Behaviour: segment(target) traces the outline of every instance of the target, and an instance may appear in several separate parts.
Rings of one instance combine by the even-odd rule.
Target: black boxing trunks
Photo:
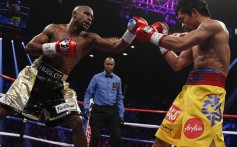
[[[41,61],[41,58],[35,60],[35,62],[30,66],[25,67],[20,73],[18,77],[12,85],[6,94],[1,100],[0,103],[8,106],[12,108],[19,113],[21,113],[24,117],[29,118],[35,120],[39,120],[42,112],[43,113],[46,121],[46,125],[53,126],[60,125],[64,123],[65,116],[73,114],[81,114],[80,108],[78,106],[77,101],[77,97],[75,91],[69,88],[69,83],[65,82],[67,75],[66,75]]]

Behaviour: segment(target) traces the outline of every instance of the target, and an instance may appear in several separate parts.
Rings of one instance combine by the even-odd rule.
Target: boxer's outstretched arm
[[[93,46],[98,49],[102,51],[114,53],[120,53],[127,48],[130,44],[129,44],[122,39],[120,39],[114,42],[110,40],[105,38],[97,37],[94,42]]]
[[[143,18],[136,16],[133,17],[133,18],[129,20],[127,27],[127,29],[123,35],[121,39],[118,40],[113,42],[107,39],[99,37],[100,36],[96,35],[94,43],[93,41],[93,46],[102,51],[110,52],[115,53],[119,53],[126,49],[129,45],[134,40],[136,36],[135,33],[138,28],[142,25],[147,25],[148,23]]]

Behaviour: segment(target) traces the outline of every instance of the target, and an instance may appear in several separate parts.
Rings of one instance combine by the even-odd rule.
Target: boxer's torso
[[[55,42],[64,38],[69,37],[73,39],[77,44],[75,55],[72,56],[63,54],[54,54],[45,56],[44,54],[43,59],[43,61],[56,69],[64,73],[65,74],[69,74],[71,71],[82,58],[91,50],[92,46],[92,44],[97,35],[93,33],[87,33],[79,32],[77,36],[73,36],[68,34],[66,25],[54,25],[53,29],[52,30],[52,36],[50,36],[50,42]]]
[[[230,49],[228,43],[228,32],[226,32],[226,28],[221,25],[219,30],[216,30],[215,35],[214,35],[205,41],[203,43],[192,48],[193,55],[194,61],[194,69],[211,68],[219,71],[225,74],[226,75],[228,74],[230,59]],[[213,20],[209,20],[211,21],[210,24],[213,23],[220,23],[220,22]]]

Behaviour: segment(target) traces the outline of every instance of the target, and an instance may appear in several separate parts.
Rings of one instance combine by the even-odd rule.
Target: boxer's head
[[[115,66],[115,62],[113,58],[111,57],[107,57],[104,62],[104,66],[105,70],[106,73],[110,73],[114,71],[113,70]]]
[[[201,17],[211,17],[211,16],[210,12],[208,8],[208,4],[204,1],[206,0],[180,0],[177,6],[175,11],[179,21],[182,23],[182,27],[183,27],[185,31],[191,31],[197,28],[200,24]]]
[[[91,24],[94,17],[93,10],[88,6],[86,6],[82,5],[84,6],[79,6],[75,7],[72,13],[72,15],[71,22],[78,27],[78,28],[83,30],[84,31],[88,30]]]

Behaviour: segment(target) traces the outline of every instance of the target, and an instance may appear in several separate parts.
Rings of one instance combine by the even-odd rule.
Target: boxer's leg
[[[0,104],[0,120],[4,119],[5,117],[13,113],[14,112],[12,108],[9,107],[2,104]]]
[[[156,138],[154,143],[152,147],[170,147],[170,144],[169,144],[158,138]]]
[[[213,140],[210,146],[211,147],[216,147],[214,140]]]
[[[74,147],[85,147],[87,143],[86,138],[84,131],[84,130],[83,126],[82,121],[79,115],[69,115],[67,119],[67,122],[71,128],[73,133],[73,137]]]

